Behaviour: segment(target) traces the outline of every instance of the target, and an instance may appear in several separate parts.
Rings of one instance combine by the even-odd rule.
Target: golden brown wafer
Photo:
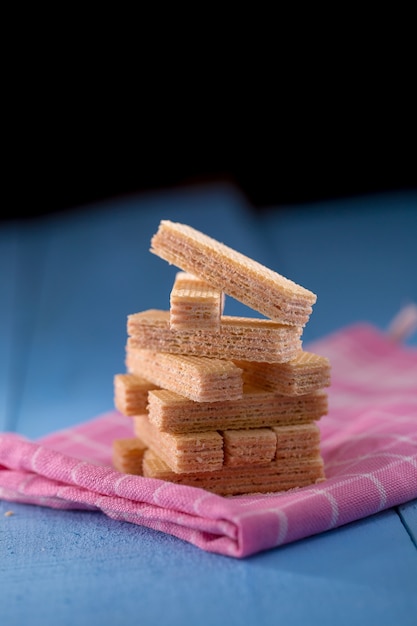
[[[188,273],[184,272],[178,272],[175,278],[174,284],[170,296],[170,328],[176,330],[205,329],[215,331],[219,329],[220,325],[220,318],[224,309],[224,295],[221,291],[210,286],[207,282]]]
[[[304,395],[329,386],[331,381],[331,366],[328,358],[306,351],[300,351],[294,358],[285,363],[270,363],[238,360],[234,361],[243,371],[243,380],[249,384],[256,385],[283,395]]]
[[[112,463],[114,468],[122,473],[142,475],[142,467],[143,457],[147,446],[139,439],[135,437],[130,438],[117,439],[113,441],[112,450]]]
[[[189,226],[162,219],[156,234],[152,237],[150,251],[165,260],[181,269],[205,280],[214,287],[222,291],[269,318],[285,324],[304,326],[307,322],[312,311],[312,306],[316,301],[316,295],[310,291],[257,262]]]
[[[226,430],[222,432],[224,447],[224,465],[230,467],[235,467],[245,465],[260,465],[269,463],[275,458],[277,437],[273,429],[267,428],[255,428],[249,429]]]
[[[282,396],[269,391],[244,384],[242,399],[213,402],[196,402],[166,389],[151,390],[148,395],[148,409],[150,422],[161,430],[174,433],[195,432],[210,430],[218,430],[299,424],[319,419],[328,412],[328,396],[324,391],[320,390],[304,396]]]
[[[126,356],[126,364],[130,373],[146,378],[156,385],[168,389],[197,402],[214,402],[224,400],[231,400],[241,398],[243,394],[243,385],[241,375],[241,370],[230,361],[201,357],[162,353],[149,350],[128,350]]]
[[[144,476],[200,488],[225,496],[284,491],[295,488],[307,486],[321,481],[325,479],[323,461],[320,454],[313,458],[298,460],[273,461],[268,464],[256,466],[251,465],[240,467],[227,467],[209,472],[174,473],[152,450],[148,449],[144,454],[143,471]]]
[[[148,391],[152,390],[158,387],[142,377],[138,377],[132,374],[118,374],[114,376],[114,405],[121,413],[127,416],[137,415],[146,411],[148,395]]]
[[[171,329],[169,323],[169,311],[153,310],[148,310],[138,313],[129,315],[127,324],[128,340],[128,348],[136,348],[147,349],[176,354],[186,354],[231,360],[235,359],[274,362],[284,362],[290,360],[301,350],[302,344],[301,339],[302,331],[301,327],[283,325],[271,320],[229,316],[222,316],[219,330],[214,332],[203,329],[199,330],[191,329],[187,332]]]
[[[141,439],[148,447],[156,452],[170,468],[174,472],[179,473],[197,471],[212,471],[223,467],[223,437],[215,431],[200,433],[174,435],[158,431],[149,421],[147,415],[141,415],[133,418],[135,435]]]

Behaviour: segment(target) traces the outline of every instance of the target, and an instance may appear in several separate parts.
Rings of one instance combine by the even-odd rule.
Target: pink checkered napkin
[[[324,483],[284,493],[224,498],[199,489],[118,473],[110,465],[112,439],[131,436],[131,421],[116,412],[111,412],[77,427],[52,434],[35,443],[15,434],[1,434],[0,442],[0,496],[4,499],[64,509],[98,509],[114,519],[128,521],[172,534],[205,550],[235,557],[242,557],[327,530],[417,498],[417,349],[404,347],[369,325],[356,325],[342,330],[308,346],[309,350],[328,356],[332,363],[332,385],[329,390],[329,414],[320,421],[326,476]]]

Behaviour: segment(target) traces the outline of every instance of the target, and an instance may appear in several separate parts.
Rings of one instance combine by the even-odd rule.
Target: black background
[[[139,52],[135,51],[133,67],[115,60],[106,40],[107,52],[73,58],[73,41],[54,66],[54,47],[46,49],[44,58],[37,49],[34,62],[27,50],[23,68],[15,68],[5,101],[9,111],[3,118],[4,135],[11,141],[3,144],[4,167],[2,219],[22,219],[59,211],[67,211],[106,199],[209,182],[228,181],[239,187],[255,210],[382,192],[417,188],[415,99],[409,74],[392,65],[391,50],[384,57],[352,60],[350,50],[331,67],[327,48],[323,59],[309,61],[309,54],[300,57],[300,63],[286,65],[277,53],[272,66],[259,75],[259,65],[253,63],[250,74],[243,58],[236,65],[215,64],[209,56],[194,67],[191,52],[169,64],[170,49],[166,49],[161,63],[145,64]]]

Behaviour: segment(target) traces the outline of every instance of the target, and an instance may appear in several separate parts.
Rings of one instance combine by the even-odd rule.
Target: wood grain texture
[[[388,511],[342,528],[240,561],[204,552],[173,537],[126,523],[116,522],[99,513],[85,512],[60,512],[27,505],[13,505],[14,515],[4,518],[5,503],[0,503],[0,523],[2,542],[2,559],[0,567],[2,619],[5,624],[25,624],[28,619],[33,626],[74,623],[85,626],[95,622],[103,626],[136,623],[139,615],[141,625],[152,626],[156,623],[182,626],[186,623],[198,623],[204,626],[225,623],[235,626],[258,624],[262,626],[276,625],[282,618],[290,626],[305,624],[333,626],[336,621],[342,626],[378,624],[384,626],[400,623],[404,626],[413,626],[417,607],[415,588],[417,565],[415,551],[394,512]]]

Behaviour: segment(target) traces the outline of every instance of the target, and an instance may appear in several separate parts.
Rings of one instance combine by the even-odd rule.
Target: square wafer
[[[147,415],[141,415],[133,418],[134,422],[134,433],[146,446],[155,451],[174,472],[179,473],[198,471],[212,471],[223,467],[223,437],[215,431],[193,434],[188,433],[176,435],[161,432],[149,422]]]
[[[187,225],[166,220],[162,220],[157,231],[151,240],[151,252],[183,270],[201,278],[216,288],[269,318],[284,324],[303,326],[307,323],[317,296],[310,291],[239,252]]]
[[[317,425],[312,423],[298,425],[284,426],[276,427],[272,428],[276,436],[276,451],[275,458],[277,461],[281,460],[298,458],[296,459],[316,458],[320,453],[320,431]]]
[[[304,395],[329,386],[331,381],[331,366],[328,358],[306,351],[301,351],[292,359],[284,363],[271,363],[248,361],[235,361],[236,365],[243,370],[243,381],[285,395]]]
[[[140,475],[142,475],[142,467],[143,457],[147,447],[142,441],[135,437],[130,438],[114,439],[112,447],[112,463],[114,468],[122,473]]]
[[[157,386],[145,379],[131,374],[118,374],[114,376],[114,405],[121,413],[127,416],[137,415],[146,411],[149,391],[157,388]]]
[[[275,458],[276,452],[276,444],[277,436],[273,429],[267,428],[253,428],[249,429],[226,430],[222,432],[224,447],[224,465],[230,467],[239,467],[249,465],[262,465],[267,464]]]
[[[219,290],[212,287],[205,281],[186,272],[178,272],[175,278],[174,284],[170,294],[170,328],[176,330],[205,329],[215,331],[219,329],[220,325],[220,318],[224,309],[224,294]]]

